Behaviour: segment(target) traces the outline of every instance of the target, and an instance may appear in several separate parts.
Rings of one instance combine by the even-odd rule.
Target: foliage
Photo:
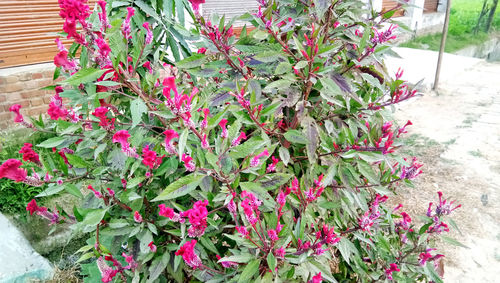
[[[118,1],[114,0],[109,2],[111,17],[119,18],[123,18],[126,13],[126,7],[135,7],[135,14],[131,23],[136,29],[142,26],[143,22],[148,22],[152,28],[154,37],[154,41],[152,45],[154,49],[150,54],[154,54],[156,50],[165,56],[167,51],[169,55],[161,59],[165,61],[179,60],[192,54],[188,44],[188,40],[193,39],[185,27],[188,22],[192,19],[193,13],[190,6],[187,1],[181,0],[174,1],[168,0],[144,1],[146,0],[122,0]]]
[[[33,187],[23,183],[17,183],[11,180],[3,178],[0,178],[0,212],[10,214],[16,214],[20,213],[24,214],[26,211],[26,203],[28,202],[44,190],[46,186],[38,187]],[[23,143],[16,142],[22,139],[19,136],[26,135],[26,130],[21,133],[7,133],[0,137],[0,163],[2,163],[9,158],[17,156],[21,156],[18,152],[23,145],[24,142],[28,142],[32,144],[37,144],[49,137],[54,136],[48,133],[36,132],[30,135],[28,139],[22,138]]]
[[[445,52],[454,52],[470,45],[478,45],[486,41],[490,38],[490,35],[480,31],[479,33],[473,35],[473,30],[477,23],[477,20],[482,8],[483,0],[453,0],[451,8],[448,35],[445,48]],[[435,51],[439,50],[442,32],[436,34],[420,36],[410,41],[401,44],[401,46],[413,48],[424,48]],[[500,17],[495,17],[492,25],[495,31],[500,29]]]
[[[91,233],[91,237],[81,249],[82,274],[88,282],[130,281],[135,282],[173,281],[234,282],[273,281],[301,282],[372,281],[442,281],[435,269],[442,256],[431,249],[434,239],[447,230],[446,218],[457,206],[442,197],[421,218],[422,225],[415,224],[407,213],[384,205],[400,184],[412,185],[411,180],[419,175],[421,164],[398,153],[399,139],[411,122],[399,127],[386,119],[395,104],[412,98],[417,94],[401,78],[402,70],[393,78],[386,72],[381,56],[387,49],[384,45],[393,38],[394,25],[383,26],[393,14],[393,10],[381,14],[365,10],[360,1],[262,1],[258,12],[242,16],[255,30],[244,29],[238,39],[234,35],[230,20],[202,18],[198,11],[199,0],[192,0],[197,25],[191,32],[203,39],[192,44],[200,47],[195,54],[175,63],[175,67],[161,63],[148,26],[132,25],[134,9],[128,8],[125,20],[111,18],[109,27],[102,7],[91,13],[81,1],[60,1],[65,31],[82,49],[79,62],[74,59],[76,47],[66,51],[63,45],[55,59],[61,79],[48,111],[51,121],[24,119],[19,105],[11,106],[16,121],[36,131],[54,132],[56,136],[39,143],[35,149],[52,149],[54,154],[40,157],[29,148],[23,156],[24,165],[17,159],[7,160],[0,168],[0,176],[37,186],[48,185],[44,195],[69,193],[82,198],[82,204],[71,211],[52,211],[31,200],[26,209],[53,223],[70,222],[75,230]],[[26,163],[34,163],[39,174],[53,174],[42,180],[25,171]],[[81,33],[75,29],[76,20],[82,27]]]

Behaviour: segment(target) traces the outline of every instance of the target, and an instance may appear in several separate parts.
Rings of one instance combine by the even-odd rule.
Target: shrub
[[[197,25],[191,33],[201,35],[198,52],[172,66],[161,64],[158,53],[151,53],[151,33],[144,28],[129,25],[135,11],[130,7],[124,21],[116,20],[108,27],[102,10],[94,11],[93,17],[83,1],[60,1],[66,32],[82,49],[79,62],[62,45],[55,61],[64,80],[55,88],[56,94],[49,108],[50,122],[26,121],[18,106],[12,106],[16,121],[36,130],[53,131],[57,136],[38,144],[38,148],[52,148],[55,154],[41,158],[38,171],[52,173],[53,179],[41,180],[27,174],[19,160],[9,159],[0,168],[0,176],[33,185],[49,184],[46,192],[78,194],[85,202],[71,212],[51,211],[32,200],[26,209],[54,223],[71,222],[75,230],[92,233],[87,246],[81,247],[84,274],[94,283],[98,275],[102,281],[236,281],[240,282],[281,280],[305,282],[336,281],[442,281],[435,269],[442,256],[432,249],[433,240],[448,229],[445,218],[457,207],[439,194],[439,203],[431,203],[419,227],[401,207],[388,207],[384,204],[400,183],[409,185],[419,175],[421,166],[415,158],[398,155],[399,139],[409,125],[395,126],[387,118],[390,107],[417,95],[401,78],[401,71],[393,79],[387,74],[380,56],[387,49],[384,44],[394,38],[395,25],[385,25],[395,10],[380,14],[367,11],[359,1],[261,1],[258,12],[242,16],[257,29],[250,31],[244,28],[238,40],[234,35],[230,20],[226,25],[224,18],[210,21],[199,14],[198,6],[203,0],[191,0]],[[79,195],[81,187],[88,188],[88,195]],[[76,20],[82,25],[82,32],[75,31]]]
[[[26,204],[28,202],[43,191],[47,186],[33,187],[23,183],[18,183],[12,180],[1,178],[0,181],[0,209],[1,213],[14,214],[24,213]],[[12,132],[3,134],[0,140],[0,163],[2,163],[8,159],[13,157],[22,156],[19,151],[24,145],[24,143],[37,144],[46,139],[55,136],[51,134],[40,132],[35,132],[26,139],[26,131],[22,131],[18,133]],[[22,141],[21,143],[17,141]]]

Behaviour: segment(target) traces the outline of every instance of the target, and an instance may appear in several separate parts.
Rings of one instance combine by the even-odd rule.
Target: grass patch
[[[468,153],[472,156],[477,157],[481,158],[479,157],[483,157],[482,153],[478,150],[474,151],[468,151]]]
[[[450,20],[448,34],[445,49],[446,52],[452,53],[471,45],[477,45],[486,41],[490,38],[490,34],[486,34],[484,31],[480,32],[476,35],[473,34],[473,30],[477,23],[478,18],[482,8],[483,0],[454,0],[452,4],[450,15]],[[401,44],[400,46],[404,47],[433,50],[435,51],[439,50],[441,38],[441,33],[437,34],[420,36],[410,41]],[[498,17],[499,9],[498,7],[492,24],[491,32],[500,30],[500,17]]]

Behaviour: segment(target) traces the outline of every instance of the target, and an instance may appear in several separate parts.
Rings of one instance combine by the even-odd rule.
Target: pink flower
[[[242,226],[236,226],[235,229],[244,237],[248,236],[249,234],[249,233],[246,227]]]
[[[151,63],[150,61],[146,61],[142,66],[147,69],[150,74],[153,74],[153,69],[152,71]]]
[[[174,146],[172,145],[171,140],[179,137],[178,133],[175,131],[170,129],[163,132],[164,135],[165,133],[165,147],[166,151],[170,154],[176,154],[176,150]]]
[[[259,199],[257,199],[253,193],[250,193],[244,190],[241,194],[241,198],[243,199],[240,203],[241,206],[248,221],[251,225],[255,225],[255,224],[258,220],[260,213],[258,209],[259,207],[262,203]]]
[[[408,167],[406,166],[402,166],[400,178],[403,179],[413,180],[414,179],[423,172],[419,169],[424,165],[422,163],[418,163],[416,159],[416,157],[413,157],[411,164],[412,165]]]
[[[49,105],[48,113],[52,120],[58,120],[59,118],[66,119],[68,114],[68,112],[64,107],[62,99],[59,95],[60,89],[59,92],[56,88],[56,94],[53,96]]]
[[[108,108],[104,107],[100,106],[102,107],[97,107],[92,114],[93,115],[100,119],[99,126],[103,127],[106,130],[111,131],[109,130],[114,130],[115,126],[114,127],[115,119],[116,118],[108,119],[107,116]]]
[[[205,54],[207,50],[206,48],[202,47],[203,48],[199,48],[197,51],[198,54]]]
[[[134,221],[138,223],[140,223],[144,220],[143,219],[141,215],[138,211],[135,211],[134,214]]]
[[[30,143],[25,143],[24,145],[19,152],[21,154],[23,154],[23,160],[25,161],[32,162],[38,164],[40,164],[39,155],[32,149],[33,145]]]
[[[439,199],[439,203],[436,206],[435,210],[433,212],[432,209],[432,201],[429,205],[429,207],[427,212],[427,216],[429,217],[433,217],[437,216],[439,217],[443,215],[449,215],[453,211],[456,209],[461,207],[461,205],[456,205],[458,206],[453,207],[455,201],[451,201],[442,198],[443,194],[442,192],[438,192]]]
[[[138,265],[133,258],[133,255],[128,256],[128,255],[123,252],[122,255],[123,258],[124,256],[126,263],[127,261],[128,265],[123,267],[124,269],[128,269],[134,271],[137,267]]]
[[[158,206],[160,210],[159,213],[160,216],[163,216],[168,218],[175,222],[182,222],[185,220],[182,220],[179,214],[174,212],[174,211],[172,208],[168,207],[167,208],[165,204],[162,204],[158,205]]]
[[[276,230],[272,229],[269,229],[267,232],[269,239],[273,241],[277,241],[279,239],[277,233],[276,234]]]
[[[131,33],[130,21],[132,16],[134,16],[135,10],[133,7],[127,7],[127,14],[126,18],[123,23],[121,28],[124,36],[127,40],[131,38],[130,32]]]
[[[147,146],[143,148],[143,153],[142,158],[143,158],[142,162],[143,164],[151,169],[153,169],[157,168],[161,165],[162,161],[162,159],[166,156],[164,155],[159,157],[155,151],[149,150],[149,145],[147,145]]]
[[[191,157],[187,154],[183,154],[182,157],[182,162],[184,162],[184,165],[187,171],[193,172],[195,170],[196,166],[194,162],[192,157]]]
[[[208,125],[208,116],[210,112],[208,108],[203,108],[202,110],[204,114],[204,119],[201,124],[201,126],[200,126],[202,130],[206,129]]]
[[[22,114],[20,113],[20,109],[23,107],[19,104],[15,104],[11,106],[10,105],[9,111],[15,113],[16,115],[15,119],[14,117],[14,122],[19,123],[20,123],[24,122],[24,118]]]
[[[312,277],[312,280],[308,281],[308,283],[321,283],[322,281],[322,276],[320,271],[319,273]]]
[[[111,50],[108,44],[105,40],[100,37],[98,37],[95,42],[98,47],[98,56],[96,59],[98,63],[102,66],[106,65],[110,63],[109,55],[111,51]]]
[[[197,242],[196,240],[190,240],[192,241],[188,241],[182,246],[180,248],[175,254],[177,256],[181,255],[186,264],[194,269],[200,268],[203,266],[201,260],[197,254],[195,253],[194,249]]]
[[[269,156],[269,153],[267,149],[266,149],[260,153],[252,158],[250,165],[251,167],[255,167],[259,166],[261,158]]]
[[[152,43],[153,37],[153,33],[150,28],[148,22],[144,22],[146,23],[143,23],[143,26],[146,30],[145,44],[147,45]]]
[[[204,233],[207,226],[207,222],[206,222],[208,214],[206,207],[208,204],[208,200],[199,201],[195,202],[192,208],[186,211],[181,213],[181,217],[188,217],[191,226],[188,230],[188,235],[191,237],[201,237]]]
[[[207,134],[203,134],[201,145],[203,149],[209,149],[210,146],[207,139]]]
[[[61,67],[65,70],[68,71],[72,71],[76,68],[76,64],[73,60],[69,60],[68,57],[68,52],[67,50],[63,50],[56,54],[54,58],[54,65],[57,67]]]
[[[243,139],[244,141],[247,137],[245,133],[243,132],[241,132],[239,136],[237,138],[233,139],[232,143],[231,144],[232,146],[236,146],[240,144]]]
[[[34,212],[38,212],[40,209],[40,208],[37,204],[35,199],[33,199],[27,204],[26,211],[30,211],[30,215],[33,215]]]
[[[56,44],[59,50],[59,51],[63,51],[66,50],[67,52],[67,50],[64,45],[59,38],[56,38],[55,41]]]
[[[174,92],[174,96],[177,96],[178,94],[177,88],[175,82],[175,77],[171,76],[172,77],[168,77],[163,80],[163,87],[164,85],[163,91],[163,95],[170,100],[171,96],[170,92],[172,91]]]
[[[268,165],[267,169],[266,170],[267,173],[274,172],[276,169],[277,162],[278,164],[280,160],[277,158],[273,156],[271,157],[272,159],[272,163]]]
[[[110,196],[114,196],[115,195],[115,191],[110,188],[107,188],[107,190]]]
[[[413,125],[411,121],[409,119],[407,122],[402,128],[398,129],[398,132],[397,137],[399,138],[401,134],[406,133],[407,133],[406,128],[408,126]]]
[[[149,249],[150,247],[151,252],[155,253],[157,250],[157,248],[153,241],[151,241],[148,245]]]
[[[122,151],[123,152],[128,156],[137,158],[138,156],[135,150],[135,147],[131,149],[128,139],[130,135],[127,130],[120,130],[114,134],[112,139],[113,143],[120,143]]]
[[[195,12],[195,13],[199,13],[199,6],[204,3],[205,3],[205,0],[189,0],[190,4],[191,2],[192,7]]]
[[[94,194],[96,198],[102,198],[102,196],[101,192],[100,192],[96,190],[90,185],[88,185],[88,189],[92,191]]]
[[[107,28],[111,27],[111,26],[108,21],[107,17],[106,8],[106,1],[100,0],[96,3],[100,6],[102,12],[98,14],[101,24],[101,30],[105,30]]]
[[[224,139],[227,138],[228,134],[226,126],[228,121],[226,119],[222,119],[219,123],[219,125],[222,129],[221,137]]]
[[[88,26],[86,19],[91,14],[90,11],[89,6],[85,4],[88,0],[59,0],[59,5],[61,9],[59,14],[61,18],[65,20],[63,26],[63,30],[68,34],[67,39],[73,37],[76,42],[80,44],[87,45],[85,37],[77,33],[76,28],[76,21],[78,20],[83,28],[86,29]]]
[[[374,35],[372,39],[371,40],[372,43],[378,44],[382,44],[388,41],[396,38],[396,35],[393,34],[393,31],[399,26],[391,24],[387,30],[383,32],[379,32],[376,28],[373,27],[374,33]]]
[[[394,272],[399,272],[400,270],[397,265],[396,263],[391,263],[390,266],[390,268],[386,269],[385,272],[386,276],[388,280],[392,280],[393,279],[392,274]]]
[[[278,258],[282,258],[280,259],[284,258],[285,254],[285,250],[283,246],[281,246],[281,247],[277,249],[274,251],[274,255]]]
[[[106,264],[105,260],[101,257],[100,256],[97,260],[97,265],[99,270],[101,274],[101,279],[103,283],[111,282],[118,272],[118,270],[115,270],[111,267]]]
[[[22,162],[16,159],[7,159],[0,167],[0,178],[5,178],[13,180],[17,182],[20,182],[26,180],[27,176],[27,170],[19,167],[22,165]]]

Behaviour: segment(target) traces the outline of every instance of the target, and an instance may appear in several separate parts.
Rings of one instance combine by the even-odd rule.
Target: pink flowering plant
[[[386,119],[392,106],[416,96],[416,90],[401,79],[402,71],[393,76],[385,71],[381,55],[395,36],[395,25],[388,24],[395,9],[382,13],[366,10],[360,1],[261,1],[257,12],[242,16],[254,29],[244,28],[239,37],[235,36],[233,26],[222,19],[205,19],[198,10],[204,1],[191,0],[195,25],[190,34],[198,51],[172,66],[162,62],[147,25],[133,25],[135,10],[129,6],[123,19],[109,19],[103,0],[93,13],[83,0],[60,0],[65,36],[76,41],[68,51],[62,44],[54,62],[59,68],[61,77],[48,111],[49,121],[24,118],[20,106],[11,106],[15,121],[36,131],[54,132],[56,136],[36,145],[25,145],[21,150],[22,158],[8,160],[0,166],[0,176],[35,186],[49,185],[44,195],[70,193],[83,200],[70,212],[39,206],[34,199],[27,206],[28,211],[46,219],[52,225],[70,223],[75,231],[89,233],[88,245],[80,249],[83,274],[99,274],[102,282],[148,282],[157,280],[184,282],[247,282],[262,281],[309,282],[442,281],[437,268],[443,256],[433,249],[433,242],[455,224],[448,216],[459,206],[441,196],[421,216],[410,216],[401,205],[393,207],[386,204],[399,185],[410,185],[421,172],[421,164],[413,157],[403,157],[399,151],[402,136],[411,122],[399,126]],[[32,173],[23,168],[30,162],[37,168]],[[39,157],[40,149],[51,153]],[[82,51],[78,60],[75,53],[78,48]]]

